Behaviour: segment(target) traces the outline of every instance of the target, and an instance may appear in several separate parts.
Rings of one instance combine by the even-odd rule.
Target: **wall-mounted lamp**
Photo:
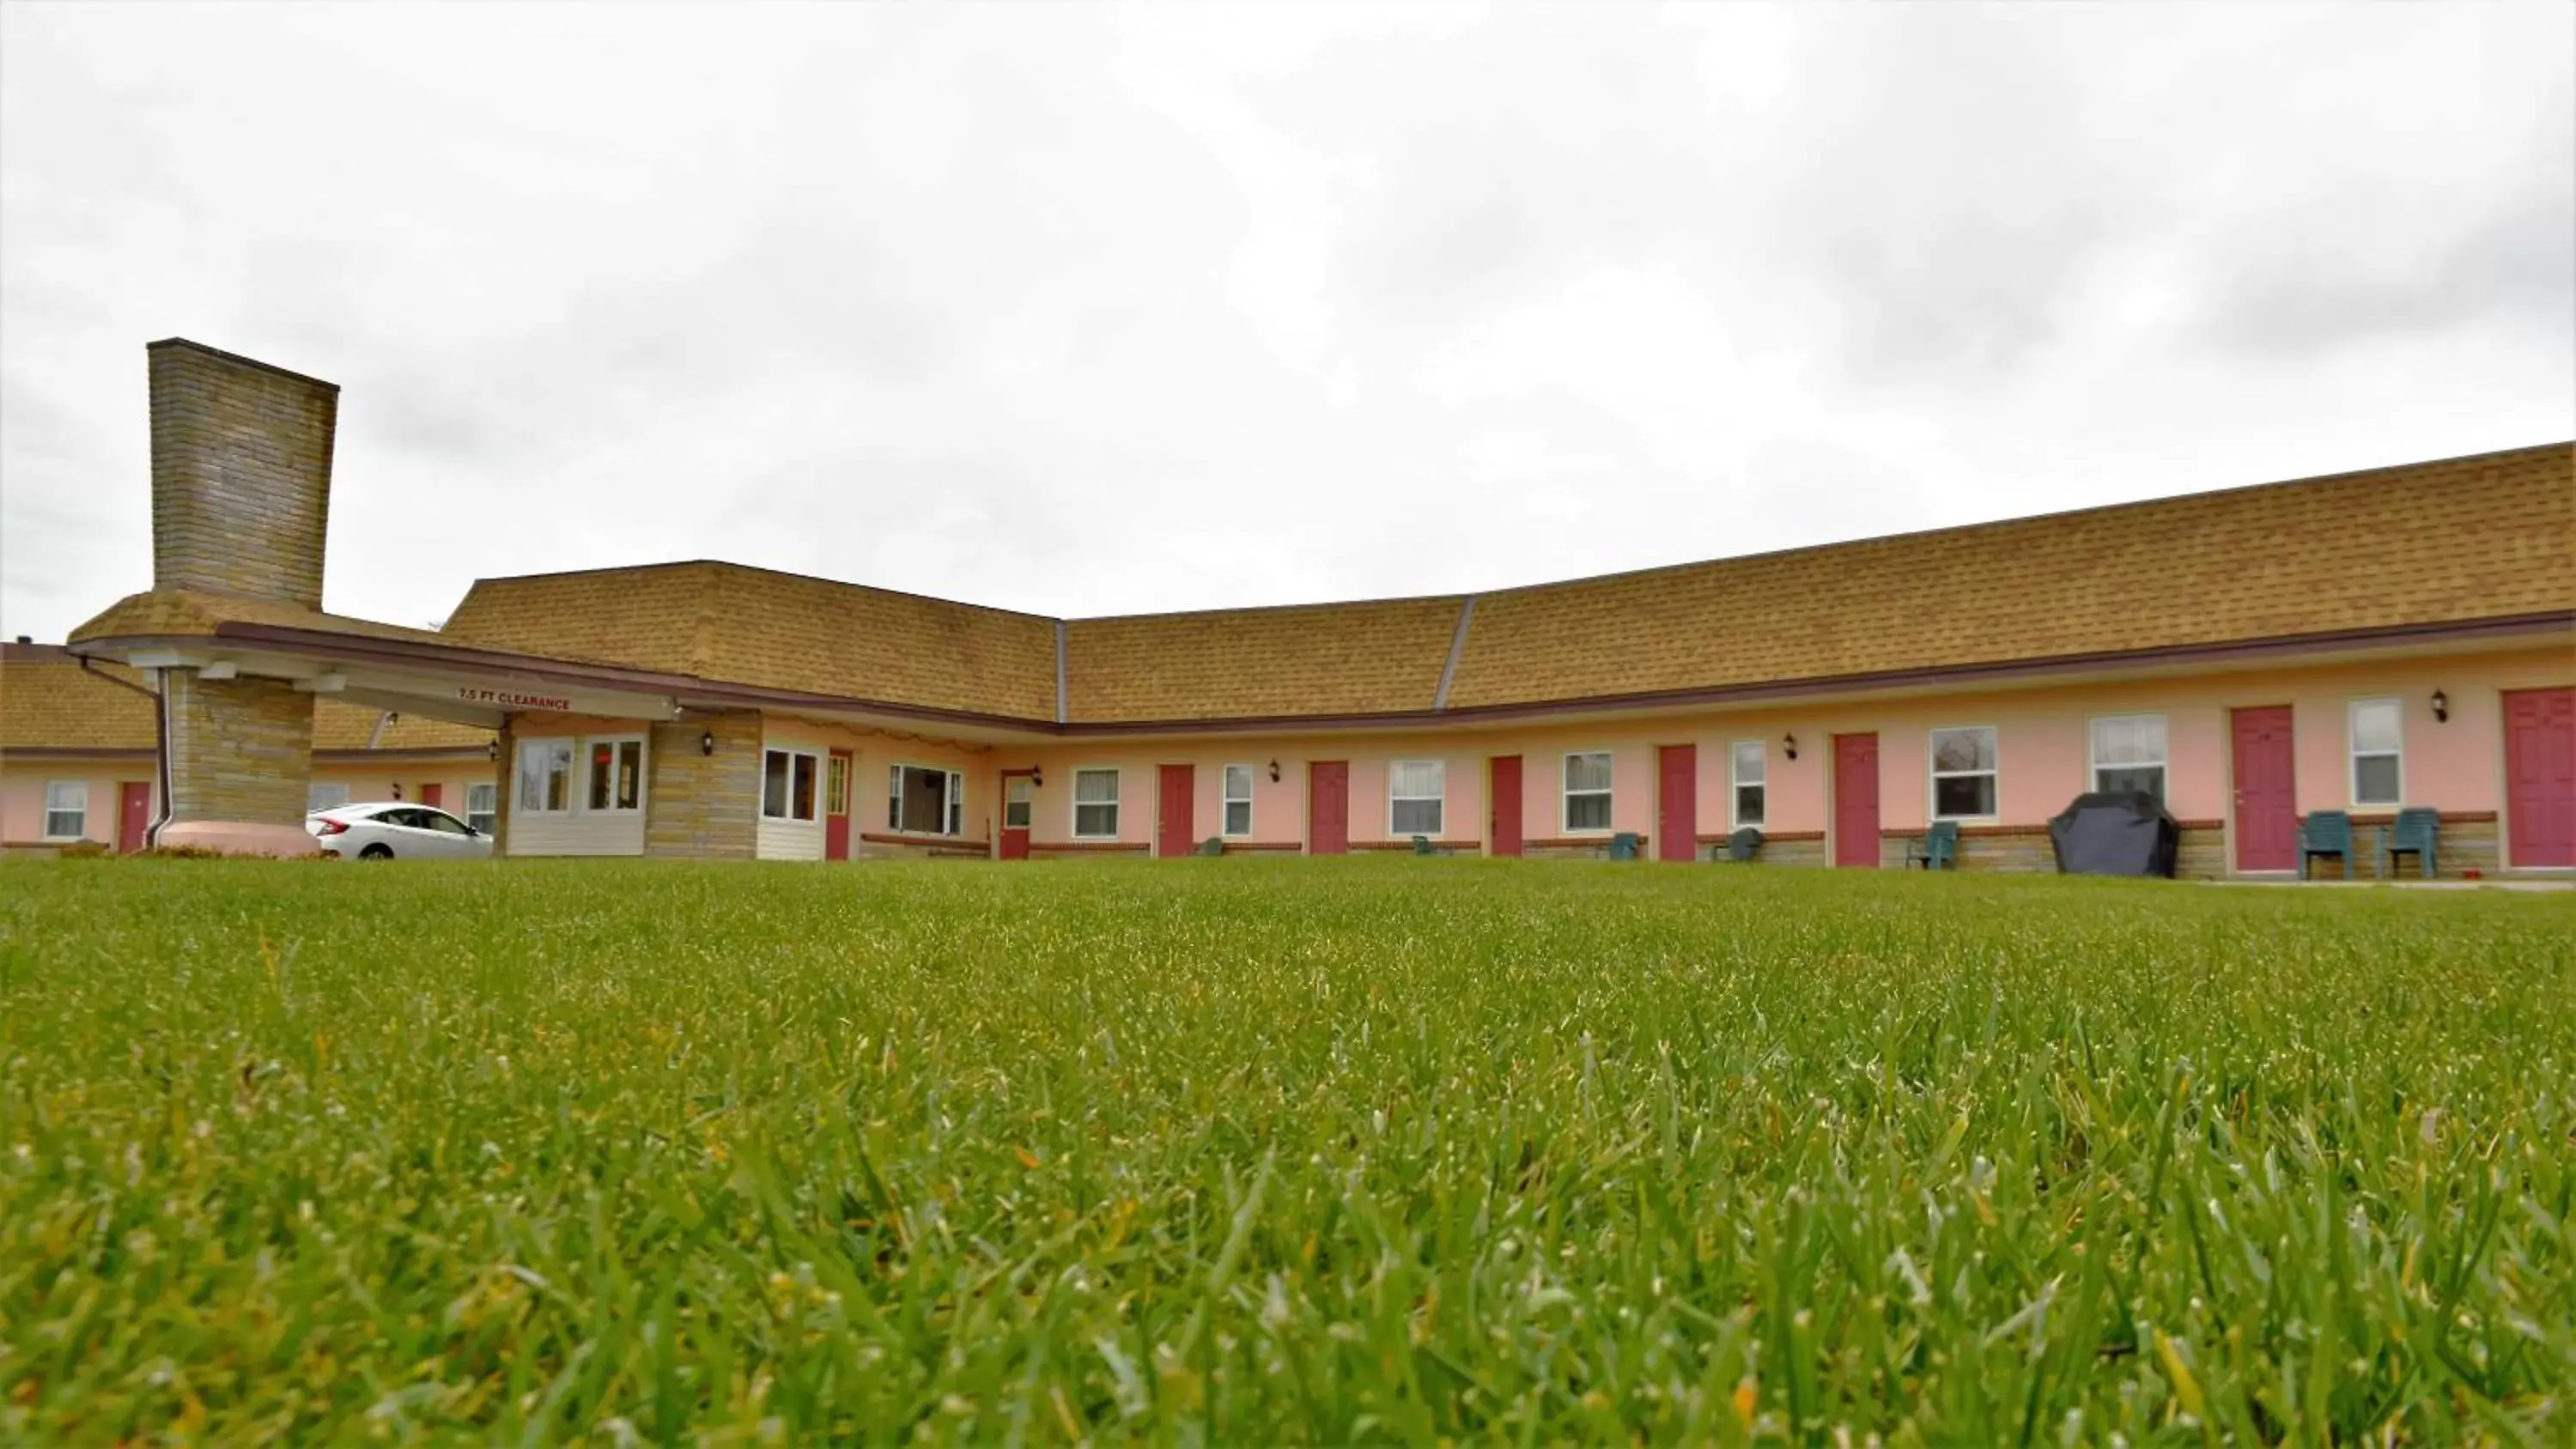
[[[1275,758],[1268,762],[1268,771],[1270,780],[1274,783],[1280,782],[1281,776],[1281,767]]]
[[[500,754],[497,736],[487,745],[487,758],[494,763],[498,762]]]
[[[1042,766],[1031,768],[1030,775],[1032,788],[1042,788],[1043,784]]]
[[[2446,722],[2448,717],[2448,702],[2446,693],[2438,689],[2432,694],[2431,705],[2434,716],[2438,722]]]
[[[1787,759],[1794,761],[1798,758],[1798,746],[1794,733],[1784,734],[1784,748]]]
[[[715,739],[711,731],[702,732],[700,743],[702,756],[712,756],[715,746]]]

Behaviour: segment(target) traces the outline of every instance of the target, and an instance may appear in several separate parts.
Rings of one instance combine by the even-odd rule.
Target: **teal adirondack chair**
[[[1726,841],[1724,859],[1729,862],[1740,863],[1755,861],[1763,841],[1762,831],[1758,827],[1744,826],[1731,832]]]
[[[1617,832],[1611,836],[1605,847],[1607,858],[1614,861],[1633,861],[1640,858],[1642,844],[1640,834],[1633,832]]]
[[[1443,856],[1455,854],[1453,850],[1438,847],[1430,837],[1422,835],[1411,836],[1412,853],[1417,856]]]
[[[2378,872],[2383,878],[2395,872],[2395,856],[2412,852],[2418,859],[2422,879],[2433,879],[2437,874],[2438,811],[2430,808],[2414,807],[2400,810],[2394,822],[2381,833]]]
[[[1932,824],[1924,837],[1908,842],[1906,863],[1909,868],[1919,862],[1928,871],[1955,868],[1959,825],[1954,821],[1940,821]]]
[[[2317,856],[2334,856],[2342,863],[2346,880],[2352,877],[2352,825],[2348,812],[2318,809],[2308,814],[2299,829],[2300,868],[2302,879],[2310,878],[2311,861]]]
[[[1221,837],[1209,837],[1199,843],[1195,853],[1206,858],[1223,855],[1223,841]]]

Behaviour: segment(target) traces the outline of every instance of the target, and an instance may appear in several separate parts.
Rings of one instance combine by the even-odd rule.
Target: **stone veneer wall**
[[[213,591],[320,608],[330,474],[336,426],[337,386],[173,338],[148,347],[155,589]]]
[[[693,712],[683,719],[650,727],[644,855],[721,859],[753,859],[757,849],[763,741],[762,715],[757,711],[734,711],[715,714]],[[713,754],[702,753],[701,736],[712,733],[716,739]]]
[[[212,821],[301,826],[306,816],[311,757],[313,698],[280,679],[202,680],[193,669],[163,670],[162,686],[168,705],[171,790],[170,812],[173,823]]]

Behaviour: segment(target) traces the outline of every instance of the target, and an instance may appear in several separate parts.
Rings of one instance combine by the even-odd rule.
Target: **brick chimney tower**
[[[320,610],[338,386],[178,338],[148,344],[155,592],[217,593]],[[161,669],[167,797],[156,843],[262,854],[308,854],[314,847],[303,829],[310,780],[313,700],[287,680],[244,676],[209,678],[185,666]]]

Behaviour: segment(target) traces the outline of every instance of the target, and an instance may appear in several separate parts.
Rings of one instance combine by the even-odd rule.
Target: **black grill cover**
[[[2082,794],[2048,824],[2059,873],[2173,877],[2176,873],[2179,826],[2153,796],[2142,792],[2107,792]]]

